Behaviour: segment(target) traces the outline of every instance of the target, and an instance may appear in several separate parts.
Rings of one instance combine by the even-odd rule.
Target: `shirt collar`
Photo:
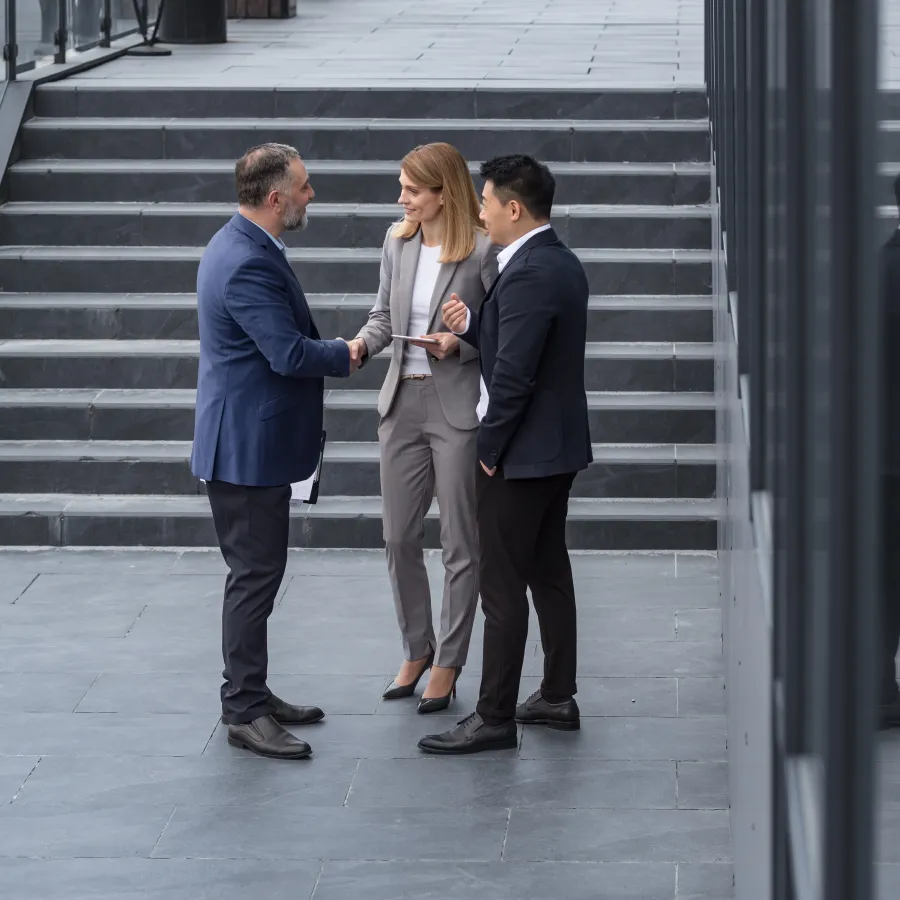
[[[242,213],[239,213],[244,219],[268,237],[278,248],[281,252],[286,253],[286,245],[281,239],[277,238],[261,226],[251,220]]]
[[[519,249],[534,236],[551,228],[551,224],[548,223],[540,226],[523,235],[518,239],[498,253],[497,257],[498,269],[501,272]]]

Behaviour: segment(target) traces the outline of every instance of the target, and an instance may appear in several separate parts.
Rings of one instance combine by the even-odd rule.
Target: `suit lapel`
[[[439,270],[431,300],[428,326],[429,334],[432,330],[432,324],[440,308],[443,299],[456,272],[458,266],[457,262],[441,263]]]
[[[406,335],[408,329],[411,312],[412,296],[421,243],[421,233],[417,232],[413,237],[403,243],[401,252],[399,278],[400,316],[401,334]]]

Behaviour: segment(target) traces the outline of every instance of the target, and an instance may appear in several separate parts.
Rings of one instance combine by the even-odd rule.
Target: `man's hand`
[[[350,374],[356,372],[360,367],[364,358],[368,354],[367,346],[362,338],[358,338],[348,341],[342,338],[338,338],[348,344],[350,356]]]
[[[496,467],[488,468],[483,462],[479,462],[483,470],[488,476],[493,477],[497,471]]]
[[[448,332],[438,332],[433,334],[421,336],[428,339],[439,341],[439,344],[426,344],[412,339],[409,343],[426,350],[429,354],[438,359],[441,360],[458,352],[459,348],[459,338],[455,335]]]
[[[442,306],[442,316],[444,323],[450,330],[456,334],[461,334],[465,332],[468,315],[468,308],[460,299],[457,294],[453,293],[449,301]]]

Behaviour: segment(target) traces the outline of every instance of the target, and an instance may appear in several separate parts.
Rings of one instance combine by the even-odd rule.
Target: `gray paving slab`
[[[132,804],[111,808],[85,809],[67,809],[51,803],[29,805],[13,803],[0,808],[0,852],[5,857],[149,857],[173,814],[175,808],[170,805],[153,805],[138,807]]]
[[[275,898],[309,898],[322,868],[318,861],[273,860],[262,869],[257,860],[112,858],[70,859],[0,859],[0,881],[3,885],[4,900],[118,900],[127,897],[132,900],[218,900],[231,894]]]
[[[9,578],[5,578],[0,586],[0,604],[13,604],[22,596],[38,575],[37,571],[29,568],[22,572],[12,572]]]
[[[729,809],[728,794],[728,779],[727,764],[723,762],[693,762],[683,761],[677,763],[677,789],[678,797],[677,806],[681,809]]]
[[[53,672],[35,673],[6,672],[0,674],[0,695],[3,699],[5,713],[31,713],[54,714],[72,713],[77,708],[98,677],[92,673],[57,673]],[[6,633],[5,625],[0,627]]]
[[[416,698],[388,703],[379,696],[400,661],[401,652],[382,552],[293,552],[270,632],[271,687],[287,699],[324,706],[325,722],[294,731],[314,745],[313,759],[290,765],[259,759],[226,743],[219,718],[220,606],[225,573],[217,553],[202,551],[84,553],[64,551],[0,553],[0,582],[29,577],[31,587],[0,607],[0,689],[8,704],[0,738],[0,872],[6,900],[105,898],[213,898],[236,888],[259,891],[276,900],[373,900],[450,895],[460,884],[477,886],[502,900],[562,895],[569,900],[729,900],[730,890],[724,700],[715,559],[671,554],[572,554],[580,602],[580,732],[521,729],[518,749],[459,759],[425,758],[415,745],[423,734],[443,730],[470,711],[477,698],[481,660],[481,615],[456,702],[442,716],[416,716]],[[523,698],[539,687],[542,657],[534,628],[521,689]],[[432,552],[426,563],[439,609],[440,559]]]
[[[14,756],[4,757],[0,756],[0,805],[4,805],[13,800],[21,789],[25,782],[40,760],[39,756]]]
[[[717,900],[733,897],[733,867],[727,863],[711,863],[681,864],[677,868],[677,900]]]
[[[233,84],[275,87],[326,85],[417,86],[430,82],[475,86],[501,82],[515,85],[620,86],[627,83],[694,87],[703,81],[703,2],[696,0],[560,0],[523,3],[518,0],[494,0],[489,4],[447,4],[437,0],[332,0],[327,5],[300,3],[297,18],[282,22],[229,21],[229,44],[216,46],[173,47],[173,56],[164,60],[127,57],[81,74],[69,80],[88,85],[118,82],[164,85],[177,81],[180,86]]]
[[[687,677],[678,679],[678,716],[694,716],[721,715],[725,713],[726,695],[724,678],[692,678]]]
[[[376,859],[500,861],[508,824],[508,812],[504,809],[443,809],[439,815],[419,809],[394,810],[305,808],[289,800],[243,808],[240,816],[224,817],[217,808],[179,806],[153,852],[153,856],[277,859]]]
[[[723,672],[724,666],[720,643],[712,641],[695,642],[681,641],[619,641],[604,639],[600,640],[578,640],[579,672],[585,676],[655,676],[664,677],[668,675],[717,676]],[[543,655],[538,647],[529,675],[540,675],[543,670]]]
[[[630,862],[643,863],[676,859],[688,862],[707,862],[730,859],[730,838],[728,814],[724,811],[672,810],[619,810],[614,818],[604,810],[547,810],[513,809],[503,859],[529,861],[549,860],[577,862],[581,861]]]
[[[464,863],[445,862],[437,866],[425,866],[402,862],[329,862],[323,868],[312,900],[419,900],[479,895],[498,900],[543,900],[554,896],[572,900],[671,900],[674,896],[675,866],[665,863],[617,864],[519,863]]]
[[[651,677],[642,678],[626,677],[613,677],[601,678],[579,677],[577,700],[582,716],[641,716],[664,717],[677,715],[677,680],[673,678]],[[540,688],[541,676],[529,676],[522,679],[520,698],[524,699]]]
[[[360,764],[347,799],[347,807],[404,808],[438,809],[461,807],[579,808],[642,809],[675,807],[675,764],[664,762],[587,762],[567,760],[468,760],[460,759],[364,760]]]
[[[208,806],[241,809],[252,806],[264,807],[278,801],[292,801],[305,807],[342,807],[358,765],[355,760],[320,757],[297,766],[280,766],[275,762],[245,754],[239,757],[142,757],[93,758],[43,757],[18,795],[15,805],[46,806],[69,809],[115,809],[131,803],[137,805]]]
[[[11,713],[5,717],[6,726],[0,734],[0,755],[125,756],[199,756],[205,748],[213,731],[214,721],[212,716],[181,716],[160,714],[151,716],[85,714],[53,715],[42,713]]]
[[[525,729],[519,756],[526,759],[687,760],[722,761],[726,759],[726,725],[724,716],[691,719],[685,718],[621,717],[589,718],[582,720],[580,732],[567,733],[546,729]]]

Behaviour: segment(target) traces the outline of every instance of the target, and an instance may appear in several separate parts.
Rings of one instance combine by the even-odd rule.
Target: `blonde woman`
[[[404,219],[389,229],[383,248],[379,291],[368,321],[350,345],[355,357],[372,357],[391,345],[390,366],[379,397],[382,499],[387,562],[405,654],[399,673],[383,696],[387,699],[410,697],[427,668],[432,672],[417,711],[428,714],[448,708],[467,655],[478,595],[478,545],[475,512],[476,437],[480,376],[476,351],[447,330],[442,321],[441,306],[455,293],[477,310],[497,275],[496,252],[479,223],[479,202],[465,158],[450,144],[436,143],[415,148],[403,159],[399,178]],[[435,494],[439,505],[442,554],[445,573],[440,625],[436,639],[432,621],[431,598],[423,551],[425,517]],[[426,338],[425,342],[393,340],[392,335]]]

